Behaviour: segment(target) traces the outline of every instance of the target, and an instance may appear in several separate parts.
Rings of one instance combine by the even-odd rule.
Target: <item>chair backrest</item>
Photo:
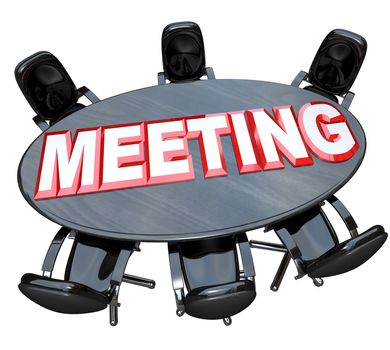
[[[309,71],[308,80],[313,86],[332,94],[339,95],[343,95],[349,91],[363,63],[367,49],[367,42],[363,37],[355,33],[345,30],[339,29],[335,29],[326,36],[319,48],[315,56]]]
[[[291,236],[296,246],[299,250],[301,254],[301,259],[306,262],[317,259],[319,257],[339,243],[337,236],[331,224],[322,209],[318,207],[316,207],[300,215],[292,217],[292,218],[278,225],[274,228],[276,233],[288,249],[294,249],[288,241]]]
[[[190,291],[196,288],[201,287],[210,286],[234,282],[239,280],[239,266],[236,246],[235,237],[231,236],[226,237],[206,239],[181,243],[179,249],[182,261],[183,273],[187,288]]]
[[[205,73],[205,55],[203,39],[201,31],[198,25],[193,22],[178,22],[167,25],[164,29],[162,35],[162,53],[163,67],[166,78],[172,82],[189,81],[200,79]]]
[[[111,287],[111,278],[120,252],[122,248],[121,242],[112,240],[89,236],[81,233],[77,233],[74,241],[65,272],[65,280],[80,283],[101,292],[107,292]]]
[[[57,58],[49,52],[41,51],[30,56],[18,64],[15,69],[15,77],[18,84],[25,97],[33,109],[42,119],[46,120],[55,121],[76,105],[79,95],[75,85],[66,70]]]

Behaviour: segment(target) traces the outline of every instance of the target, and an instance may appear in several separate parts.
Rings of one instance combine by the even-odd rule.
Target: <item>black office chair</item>
[[[274,230],[284,245],[258,241],[250,241],[251,247],[269,250],[274,250],[285,253],[271,286],[271,290],[276,291],[278,290],[290,260],[293,259],[298,271],[297,279],[307,275],[312,278],[315,285],[320,286],[324,284],[322,278],[341,274],[352,270],[363,264],[377,252],[387,239],[387,234],[382,226],[375,226],[358,235],[356,222],[343,204],[335,196],[331,196],[328,201],[340,215],[350,232],[351,236],[349,240],[340,243],[336,233],[327,217],[319,205],[299,215],[268,228]]]
[[[174,83],[192,81],[200,79],[202,76],[207,75],[208,79],[215,79],[212,67],[206,67],[205,58],[205,53],[203,39],[201,31],[198,25],[193,22],[178,22],[167,25],[164,29],[162,35],[162,56],[164,72],[158,73],[158,85],[165,85],[166,79]]]
[[[40,51],[28,57],[19,63],[15,69],[15,78],[22,92],[32,108],[38,115],[32,119],[44,132],[48,127],[47,120],[51,126],[68,115],[84,107],[85,106],[77,102],[80,97],[84,94],[93,104],[100,100],[88,88],[84,87],[77,89],[71,78],[59,60],[49,52],[44,51]]]
[[[343,97],[342,106],[348,109],[355,94],[349,91],[358,74],[359,70],[363,63],[367,49],[367,42],[363,37],[355,33],[340,29],[335,29],[326,36],[319,48],[314,58],[308,74],[302,70],[294,80],[291,85],[298,87],[304,79],[311,85],[305,87],[305,89],[316,93],[338,103],[337,96]]]
[[[56,312],[72,314],[79,314],[100,311],[110,305],[110,324],[114,327],[118,322],[118,299],[119,289],[122,281],[154,289],[156,283],[152,280],[124,274],[128,260],[132,253],[139,250],[139,242],[122,241],[93,237],[80,232],[75,232],[63,227],[58,232],[54,238],[48,250],[42,268],[43,276],[29,273],[22,276],[19,286],[20,291],[31,300],[43,307]],[[61,247],[68,234],[74,241],[65,271],[64,280],[51,278],[55,262]]]
[[[255,284],[255,273],[249,244],[245,232],[236,235],[219,238],[214,238],[178,243],[168,243],[170,267],[177,308],[176,315],[181,316],[186,313],[194,317],[205,319],[222,319],[226,325],[231,325],[231,317],[248,307],[256,297]],[[240,250],[243,272],[239,268],[239,262],[236,245],[238,244]],[[188,291],[185,296],[185,287]]]

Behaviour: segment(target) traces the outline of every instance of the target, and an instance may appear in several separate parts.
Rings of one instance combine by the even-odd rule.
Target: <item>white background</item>
[[[203,32],[206,49],[207,65],[214,67],[217,78],[245,78],[290,83],[299,70],[308,68],[323,37],[333,28],[344,28],[361,34],[367,39],[369,48],[363,67],[352,89],[356,94],[351,110],[363,125],[368,141],[366,157],[360,170],[338,194],[357,219],[360,229],[364,230],[377,223],[390,228],[388,171],[390,118],[388,105],[389,61],[389,26],[388,11],[379,2],[303,1],[213,1],[159,1],[154,3],[145,1],[62,1],[36,1],[1,2],[0,9],[1,48],[0,78],[1,114],[1,232],[0,345],[2,349],[31,347],[43,349],[96,348],[177,348],[198,349],[216,347],[233,348],[259,348],[338,349],[344,347],[351,349],[389,349],[389,276],[390,242],[386,243],[376,256],[358,269],[347,274],[327,279],[323,288],[316,288],[308,278],[294,281],[295,269],[291,264],[279,293],[270,292],[269,287],[281,257],[278,253],[253,251],[257,274],[257,298],[249,308],[233,318],[233,326],[225,327],[221,321],[205,321],[186,316],[177,318],[165,244],[142,244],[142,253],[131,257],[127,272],[155,278],[157,289],[151,290],[129,285],[121,285],[119,325],[114,328],[108,325],[108,311],[84,315],[66,315],[54,313],[35,305],[19,292],[17,286],[24,272],[38,273],[47,248],[58,226],[36,213],[24,200],[18,189],[16,175],[18,163],[24,151],[40,132],[31,120],[33,113],[14,80],[13,71],[18,61],[39,50],[49,50],[61,60],[78,86],[87,85],[101,98],[156,84],[156,73],[162,69],[160,47],[161,30],[167,23],[183,20],[193,20],[199,24]],[[271,239],[273,235],[255,231],[249,236],[263,239]],[[55,275],[60,278],[66,253],[62,255]],[[343,240],[349,236],[341,226],[336,225]]]

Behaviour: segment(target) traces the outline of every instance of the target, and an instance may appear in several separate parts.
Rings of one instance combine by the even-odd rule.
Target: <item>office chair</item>
[[[205,53],[203,39],[201,31],[198,25],[193,22],[178,22],[167,25],[164,29],[162,35],[162,56],[164,72],[158,73],[158,85],[164,85],[167,79],[173,83],[193,81],[201,78],[202,76],[207,75],[208,79],[215,79],[214,73],[211,67],[206,68],[205,57]]]
[[[323,278],[341,274],[353,270],[367,261],[377,252],[387,239],[387,234],[382,226],[377,225],[358,235],[356,222],[341,201],[333,195],[327,200],[339,214],[350,232],[351,238],[340,243],[336,233],[325,213],[319,205],[301,214],[267,228],[274,230],[284,245],[258,241],[250,241],[251,247],[282,252],[284,255],[271,286],[271,290],[276,291],[278,290],[291,258],[294,262],[298,271],[297,279],[307,275],[311,278],[316,286],[323,286]]]
[[[309,73],[301,71],[290,85],[298,87],[303,80],[311,84],[303,88],[323,96],[337,103],[338,103],[337,96],[343,97],[342,106],[348,109],[355,94],[349,91],[358,74],[364,60],[367,49],[367,42],[362,36],[342,29],[335,29],[326,36],[319,48],[310,67]]]
[[[49,52],[44,51],[40,51],[28,57],[19,63],[15,69],[15,78],[22,92],[32,108],[38,115],[32,119],[44,132],[48,127],[47,120],[51,126],[68,115],[84,107],[85,106],[77,102],[80,97],[84,95],[93,103],[100,101],[95,94],[85,87],[77,89],[71,78],[59,60]]]
[[[231,236],[205,239],[180,243],[168,243],[168,250],[172,281],[177,307],[176,315],[181,316],[185,313],[201,319],[222,319],[226,326],[231,324],[231,317],[248,307],[256,297],[255,284],[255,273],[249,244],[245,232]],[[237,243],[240,250],[243,271],[240,271],[237,250]],[[185,296],[185,289],[188,290]]]
[[[56,312],[71,314],[79,314],[99,311],[105,309],[109,304],[110,318],[110,325],[115,326],[118,322],[118,299],[119,289],[122,281],[153,289],[156,283],[152,280],[125,274],[125,270],[128,260],[134,251],[139,251],[139,242],[113,240],[102,238],[94,237],[62,227],[55,236],[48,250],[42,267],[43,275],[28,273],[22,276],[19,286],[20,291],[31,300],[43,307]],[[68,260],[63,280],[51,278],[57,256],[64,241],[68,235],[75,240],[73,244]]]

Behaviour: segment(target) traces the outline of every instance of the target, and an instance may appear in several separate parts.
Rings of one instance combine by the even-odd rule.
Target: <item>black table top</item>
[[[363,129],[351,113],[335,103],[309,91],[281,84],[247,80],[204,80],[193,82],[149,87],[112,97],[80,110],[57,123],[45,133],[68,130],[74,139],[76,129],[125,124],[140,122],[264,108],[272,115],[272,107],[291,105],[297,117],[302,106],[306,104],[321,101],[334,106],[343,114],[358,145],[348,160],[331,162],[319,158],[311,148],[306,147],[313,161],[312,165],[294,166],[283,156],[284,168],[258,171],[240,174],[231,135],[221,136],[221,142],[228,175],[205,178],[198,139],[188,139],[188,150],[192,158],[195,178],[190,180],[47,199],[34,199],[44,137],[44,133],[34,141],[24,155],[19,166],[18,179],[22,194],[32,207],[49,219],[61,225],[77,230],[100,236],[122,239],[146,241],[173,241],[209,237],[255,229],[295,215],[321,202],[339,189],[353,176],[363,159],[366,145]],[[331,142],[338,141],[335,136]]]

